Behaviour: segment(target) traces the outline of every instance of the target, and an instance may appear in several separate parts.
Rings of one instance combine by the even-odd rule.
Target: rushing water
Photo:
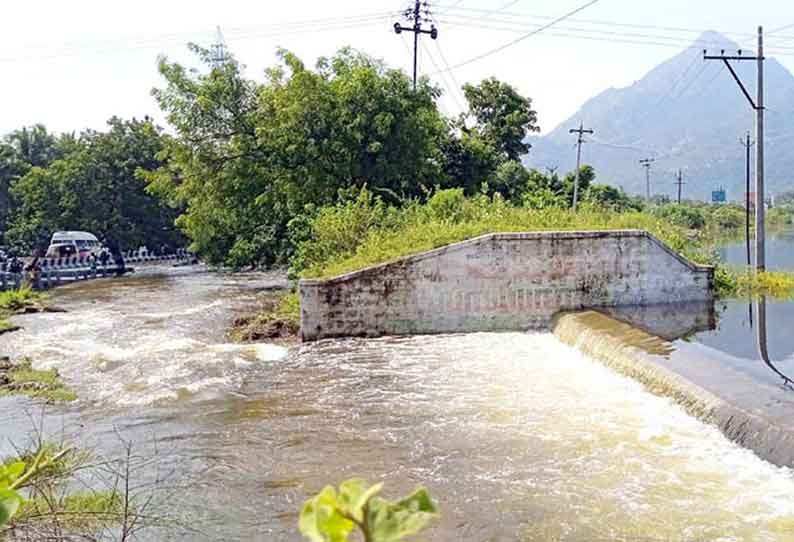
[[[107,454],[119,453],[119,437],[142,443],[157,438],[163,459],[193,484],[177,503],[192,515],[199,533],[184,534],[181,540],[254,541],[299,540],[295,516],[303,499],[325,485],[356,475],[386,482],[387,494],[395,496],[420,484],[428,485],[444,516],[423,539],[435,541],[576,541],[617,540],[794,541],[794,473],[773,466],[727,441],[717,430],[690,417],[670,401],[648,394],[641,386],[588,359],[546,333],[477,334],[319,342],[286,350],[266,345],[248,347],[226,344],[224,332],[234,314],[250,303],[256,290],[278,282],[267,275],[226,276],[190,270],[170,270],[121,280],[87,283],[60,291],[56,301],[70,312],[20,318],[26,330],[3,338],[2,350],[15,357],[30,355],[40,367],[57,367],[81,398],[76,404],[50,409],[49,416],[79,440]],[[31,402],[20,398],[0,399],[2,450],[29,431]]]

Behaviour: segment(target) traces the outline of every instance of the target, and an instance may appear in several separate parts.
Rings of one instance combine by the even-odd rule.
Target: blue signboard
[[[726,201],[726,193],[725,189],[721,189],[714,191],[712,191],[712,202],[717,203],[721,203]]]

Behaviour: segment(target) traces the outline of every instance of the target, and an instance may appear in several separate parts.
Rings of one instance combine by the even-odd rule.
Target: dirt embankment
[[[266,291],[260,293],[248,312],[234,319],[228,334],[233,341],[247,343],[265,341],[288,345],[298,342],[298,336],[300,328],[299,318],[287,308],[291,294],[287,291]]]

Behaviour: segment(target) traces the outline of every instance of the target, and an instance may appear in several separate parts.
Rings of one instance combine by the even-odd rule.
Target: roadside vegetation
[[[0,335],[19,330],[19,326],[14,325],[8,319],[14,315],[51,310],[47,297],[29,288],[22,288],[17,290],[0,291]]]
[[[95,457],[93,453],[75,448],[65,443],[44,442],[40,433],[36,432],[35,440],[9,457],[0,457],[0,541],[41,541],[64,542],[69,541],[114,542],[135,539],[144,530],[178,528],[180,523],[162,515],[163,504],[174,497],[171,489],[166,490],[163,478],[158,474],[151,476],[149,471],[157,471],[157,453],[143,456],[134,452],[132,444],[122,441],[124,453],[121,457],[112,459]]]
[[[0,358],[0,397],[4,395],[24,395],[50,403],[55,402],[67,402],[74,401],[77,397],[73,391],[66,387],[56,369],[37,370],[32,367],[31,359],[24,359],[17,363],[11,363],[9,358]]]

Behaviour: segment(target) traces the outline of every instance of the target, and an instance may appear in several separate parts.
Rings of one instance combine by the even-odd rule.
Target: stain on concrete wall
[[[301,280],[300,285],[302,318],[301,333],[303,340],[345,336],[371,336],[453,332],[527,330],[547,327],[556,312],[591,307],[606,307],[711,300],[713,285],[713,268],[692,263],[672,251],[648,233],[637,230],[615,231],[512,233],[492,234],[327,280]]]

